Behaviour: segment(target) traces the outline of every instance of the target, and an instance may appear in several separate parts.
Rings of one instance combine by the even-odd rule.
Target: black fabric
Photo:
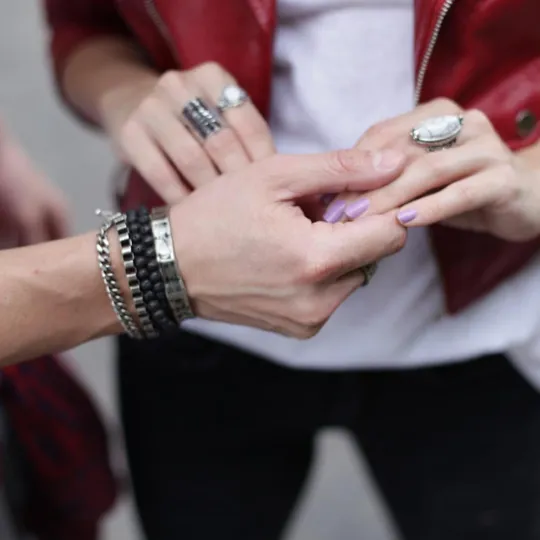
[[[540,398],[503,356],[486,357],[462,364],[405,371],[318,372],[287,369],[219,343],[185,333],[179,337],[153,342],[136,342],[121,338],[119,368],[122,412],[137,502],[148,540],[278,540],[301,490],[312,460],[314,435],[325,426],[345,426],[354,434],[406,540],[529,540],[540,538]]]

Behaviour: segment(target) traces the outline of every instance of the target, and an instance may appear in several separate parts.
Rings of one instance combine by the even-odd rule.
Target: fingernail
[[[411,210],[404,210],[398,213],[397,218],[400,223],[405,224],[409,223],[414,220],[417,216],[417,212],[415,210],[409,209]]]
[[[382,150],[384,151],[375,152],[372,156],[372,163],[374,168],[379,171],[389,171],[394,169],[402,162],[403,158],[403,154],[393,150]]]
[[[327,205],[331,203],[333,199],[334,195],[335,194],[329,193],[321,196],[320,200],[323,205]]]
[[[347,205],[345,209],[345,213],[350,219],[354,219],[359,217],[366,212],[369,207],[370,202],[367,198],[363,198],[355,201]]]
[[[343,215],[346,206],[346,202],[338,200],[333,202],[327,209],[323,217],[324,221],[331,223],[335,223],[339,221]]]

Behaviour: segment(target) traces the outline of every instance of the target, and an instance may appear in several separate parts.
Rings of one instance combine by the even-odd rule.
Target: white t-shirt
[[[301,341],[254,329],[200,320],[191,321],[186,328],[237,346],[284,364],[301,368],[336,369],[370,367],[407,367],[464,360],[489,352],[509,352],[529,370],[535,369],[537,356],[540,371],[540,342],[535,350],[530,343],[540,331],[540,262],[536,262],[460,315],[452,317],[445,314],[443,293],[437,267],[425,229],[411,229],[405,249],[383,261],[369,287],[358,290],[339,308],[319,334],[310,340]],[[271,127],[279,151],[286,153],[310,153],[352,146],[367,128],[382,120],[411,110],[414,105],[414,0],[279,0],[279,22],[275,42]]]

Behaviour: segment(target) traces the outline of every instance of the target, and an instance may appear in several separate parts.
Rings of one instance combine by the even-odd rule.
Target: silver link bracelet
[[[103,215],[106,219],[97,233],[96,242],[97,258],[104,285],[114,311],[126,334],[135,339],[142,339],[142,335],[134,319],[128,309],[121,292],[115,275],[112,266],[108,234],[111,228],[115,226],[115,221],[121,214],[110,214],[97,210],[98,215]]]
[[[148,338],[157,338],[158,334],[155,329],[145,305],[139,281],[134,263],[134,257],[125,214],[119,214],[115,221],[117,231],[121,249],[123,263],[129,286],[132,295],[135,308],[145,337]]]

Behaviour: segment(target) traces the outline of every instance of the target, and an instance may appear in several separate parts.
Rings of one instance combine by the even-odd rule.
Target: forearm
[[[122,330],[112,309],[103,284],[96,258],[94,233],[78,237],[25,248],[0,251],[0,282],[2,286],[0,297],[0,365],[20,361],[47,353],[65,350],[95,338],[122,332]],[[112,248],[117,243],[111,243],[111,253],[114,269],[122,265],[118,248]],[[128,285],[123,281],[118,281],[123,289]],[[116,272],[119,279],[124,272]]]
[[[158,76],[154,70],[145,64],[133,42],[121,36],[109,37],[98,37],[75,50],[66,63],[60,83],[67,98],[80,112],[102,126],[107,127],[109,115],[114,109],[119,99],[124,106],[130,101],[137,103],[136,96],[148,91],[154,86]]]

